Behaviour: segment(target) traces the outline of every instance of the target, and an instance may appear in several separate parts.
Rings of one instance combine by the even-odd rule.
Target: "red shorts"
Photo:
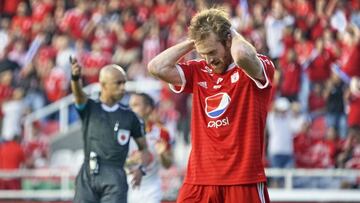
[[[244,185],[215,186],[207,185],[196,185],[188,184],[184,183],[181,188],[177,199],[177,203],[239,203],[270,203],[268,192],[265,183],[250,184]]]

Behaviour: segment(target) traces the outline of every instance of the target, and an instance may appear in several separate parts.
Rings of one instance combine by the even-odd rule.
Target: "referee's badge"
[[[130,136],[130,132],[129,130],[119,129],[117,133],[117,138],[118,142],[120,145],[124,145],[128,143],[129,141]]]

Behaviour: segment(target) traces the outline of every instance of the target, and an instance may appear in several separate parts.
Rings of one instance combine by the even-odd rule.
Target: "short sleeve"
[[[266,56],[259,54],[257,56],[260,61],[262,66],[263,72],[265,78],[264,80],[260,80],[253,78],[245,73],[256,85],[259,89],[261,89],[270,88],[272,85],[275,69],[275,67],[272,61]]]
[[[196,61],[188,61],[190,62],[176,64],[176,68],[181,78],[182,82],[183,83],[179,86],[180,85],[175,85],[169,84],[171,90],[176,93],[186,92],[188,93],[192,93],[193,86],[194,68],[198,67]]]
[[[135,113],[132,113],[133,117],[132,121],[133,119],[131,130],[131,136],[136,139],[137,138],[146,136],[145,135],[145,125],[143,120],[137,116],[136,117]]]
[[[87,99],[86,103],[82,104],[75,104],[75,108],[79,114],[81,119],[83,120],[90,112],[91,107],[90,109],[89,105],[90,106],[95,102],[91,99]]]

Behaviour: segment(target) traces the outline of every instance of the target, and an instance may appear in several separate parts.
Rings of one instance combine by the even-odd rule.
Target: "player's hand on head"
[[[81,67],[78,62],[76,58],[71,56],[70,55],[69,59],[71,66],[71,72],[72,76],[80,76],[81,74]]]

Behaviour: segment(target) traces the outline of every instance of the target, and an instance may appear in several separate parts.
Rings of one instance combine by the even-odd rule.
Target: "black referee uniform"
[[[74,201],[76,203],[127,203],[127,192],[128,188],[126,174],[123,168],[128,152],[130,135],[134,138],[144,136],[144,129],[143,122],[128,108],[119,103],[109,107],[99,101],[88,99],[85,105],[79,105],[76,107],[80,115],[82,122],[82,128],[84,144],[85,159],[79,173],[76,178],[76,191]]]

